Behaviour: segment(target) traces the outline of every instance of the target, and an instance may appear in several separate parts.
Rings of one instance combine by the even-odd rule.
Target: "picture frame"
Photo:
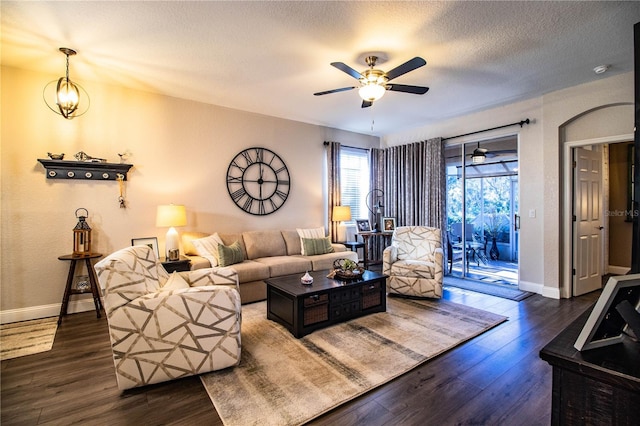
[[[156,256],[156,258],[159,258],[159,254],[158,243],[157,237],[146,237],[144,238],[135,238],[131,239],[131,245],[133,246],[140,245],[144,245],[148,246],[155,252]]]
[[[383,217],[382,220],[383,227],[383,232],[392,232],[395,230],[396,226],[396,219],[393,217]]]
[[[640,322],[640,274],[623,275],[609,278],[574,345],[575,349],[582,351],[619,343],[623,340],[625,334],[629,334],[632,329],[634,334],[638,332],[634,326]]]
[[[370,223],[368,219],[357,219],[356,221],[357,231],[360,232],[371,232],[371,227]]]

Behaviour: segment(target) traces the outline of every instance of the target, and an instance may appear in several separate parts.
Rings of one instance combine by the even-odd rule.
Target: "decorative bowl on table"
[[[359,267],[357,263],[349,259],[336,259],[333,264],[333,270],[329,273],[328,277],[344,281],[348,281],[361,279],[365,268]]]

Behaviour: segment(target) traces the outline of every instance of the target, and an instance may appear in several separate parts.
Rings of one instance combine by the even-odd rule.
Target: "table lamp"
[[[185,226],[187,222],[186,217],[186,210],[184,205],[177,205],[172,204],[168,205],[161,205],[157,207],[156,227],[169,227],[166,236],[165,248],[166,258],[169,260],[179,260],[179,238],[178,233],[175,227],[180,226]]]
[[[344,238],[341,237],[343,233],[341,228],[347,228],[344,222],[351,220],[351,211],[350,206],[334,206],[332,213],[332,221],[339,222],[339,233],[338,237],[343,241],[347,240],[346,235],[346,229],[344,231]]]

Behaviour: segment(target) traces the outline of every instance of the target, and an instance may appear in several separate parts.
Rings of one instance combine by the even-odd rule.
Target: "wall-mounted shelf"
[[[124,176],[123,179],[127,181],[127,173],[133,164],[121,164],[97,162],[71,161],[60,160],[38,159],[38,161],[45,167],[47,179],[63,179],[86,180],[116,180],[119,174]]]

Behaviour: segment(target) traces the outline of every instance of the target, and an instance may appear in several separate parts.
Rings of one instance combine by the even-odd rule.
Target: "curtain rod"
[[[372,148],[366,148],[350,146],[342,144],[341,145],[340,143],[341,147],[353,149],[358,149],[368,151]],[[324,141],[322,145],[327,146],[331,143],[327,141]]]
[[[520,125],[521,129],[522,128],[524,124],[530,124],[530,120],[528,118],[524,120],[522,120],[522,121],[504,125],[486,129],[472,132],[455,136],[443,138],[441,139],[444,141],[448,140],[462,137],[484,132],[495,130],[499,129],[516,125]]]

